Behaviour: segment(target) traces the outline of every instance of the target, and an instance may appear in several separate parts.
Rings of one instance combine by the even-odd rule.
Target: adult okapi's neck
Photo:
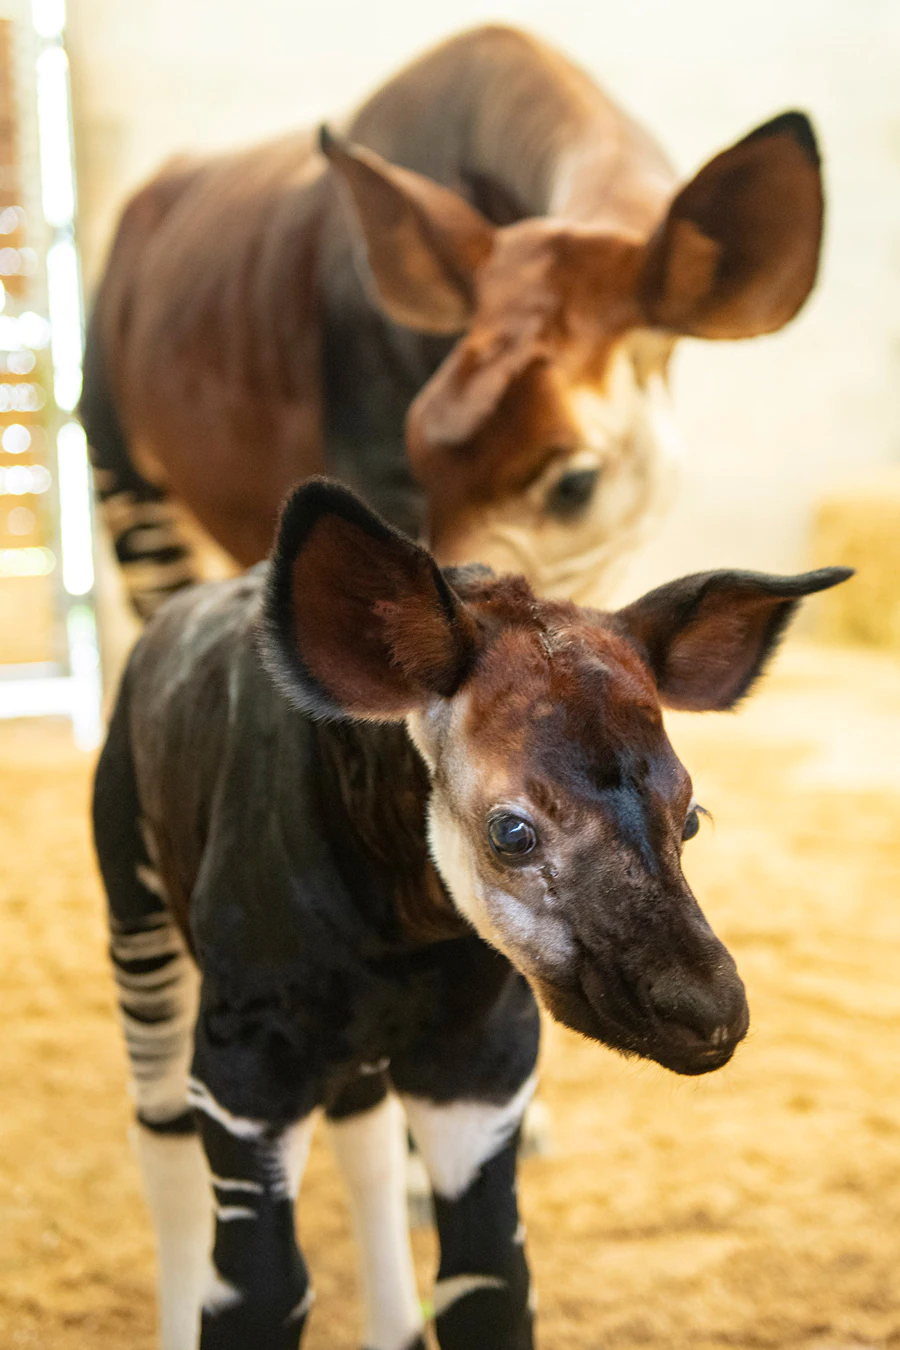
[[[353,259],[354,243],[335,192],[328,218],[328,228],[321,231],[318,282],[322,311],[323,434],[325,466],[327,473],[354,488],[395,526],[416,537],[425,526],[426,509],[424,492],[411,476],[404,438],[404,422],[409,405],[448,353],[455,339],[430,337],[395,325],[375,304],[361,280]]]
[[[551,214],[646,234],[652,229],[675,185],[675,172],[654,140],[604,94],[586,73],[555,50],[516,29],[490,25],[449,40],[405,69],[364,104],[348,129],[350,137],[392,161],[460,191],[498,225],[527,217]]]

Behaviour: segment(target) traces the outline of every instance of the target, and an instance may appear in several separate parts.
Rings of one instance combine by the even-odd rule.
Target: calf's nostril
[[[723,1014],[722,1001],[700,986],[687,981],[677,975],[667,973],[654,980],[647,990],[648,1003],[659,1022],[675,1024],[693,1033],[696,1037],[714,1048],[722,1047],[734,1039],[734,1020]]]

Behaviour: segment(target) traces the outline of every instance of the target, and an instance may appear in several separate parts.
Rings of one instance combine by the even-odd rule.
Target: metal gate
[[[85,438],[74,412],[81,388],[83,313],[75,226],[76,206],[68,64],[64,44],[65,0],[0,0],[0,717],[60,714],[71,718],[77,743],[89,748],[100,735],[100,678],[95,620],[91,489]]]

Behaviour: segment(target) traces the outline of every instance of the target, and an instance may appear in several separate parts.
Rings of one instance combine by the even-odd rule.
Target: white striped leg
[[[147,486],[145,491],[117,488],[115,474],[109,471],[95,470],[103,515],[112,538],[130,601],[141,619],[148,619],[177,589],[201,579],[191,542],[181,529],[172,503],[163,490]]]
[[[194,1350],[198,1343],[200,1303],[207,1273],[212,1239],[212,1200],[208,1171],[186,1096],[199,989],[199,976],[176,925],[158,902],[163,896],[158,872],[146,861],[137,863],[137,882],[148,894],[147,916],[142,928],[111,931],[111,952],[137,1107],[136,1145],[157,1244],[161,1350]]]
[[[365,1315],[364,1343],[368,1350],[407,1350],[422,1342],[422,1317],[417,1293],[410,1245],[406,1201],[406,1132],[402,1111],[395,1097],[388,1096],[371,1109],[328,1122],[337,1162],[349,1189],[354,1230],[358,1248]]]
[[[155,1132],[138,1125],[136,1143],[157,1243],[160,1350],[196,1350],[199,1341],[201,1301],[206,1293],[213,1236],[213,1207],[209,1172],[198,1135]]]
[[[403,1097],[411,1132],[422,1155],[432,1183],[441,1257],[434,1293],[435,1325],[440,1350],[532,1350],[534,1301],[524,1249],[524,1232],[518,1217],[516,1194],[517,1131],[536,1083],[533,1076],[503,1105],[465,1100],[441,1104],[410,1096]]]
[[[297,1350],[313,1297],[307,1269],[296,1241],[294,1222],[294,1201],[305,1165],[314,1126],[312,1114],[286,1129],[276,1129],[261,1120],[236,1115],[215,1098],[203,1082],[192,1078],[188,1092],[197,1115],[216,1194],[214,1255],[203,1300],[201,1323],[201,1350]]]

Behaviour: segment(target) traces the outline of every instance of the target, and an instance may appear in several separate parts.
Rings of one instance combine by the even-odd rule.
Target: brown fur
[[[429,782],[425,767],[410,741],[394,726],[379,729],[368,725],[362,737],[357,728],[341,723],[322,723],[316,733],[323,813],[353,831],[354,843],[391,872],[397,920],[402,931],[411,942],[423,944],[463,935],[469,930],[447,893],[428,851],[425,827]],[[393,791],[384,792],[385,762],[389,768]]]
[[[475,569],[440,576],[425,550],[400,536],[341,487],[319,479],[298,489],[285,507],[261,618],[261,650],[268,669],[294,704],[307,715],[383,719],[405,715],[430,777],[429,834],[433,857],[458,909],[482,936],[508,956],[529,979],[553,1014],[574,1028],[626,1051],[650,1055],[682,1072],[703,1072],[725,1062],[747,1030],[746,1002],[733,963],[706,923],[681,871],[682,842],[690,835],[691,781],[665,734],[661,704],[709,709],[729,707],[753,684],[801,597],[844,581],[847,569],[831,569],[789,578],[725,571],[689,577],[655,590],[616,615],[537,598],[522,577],[497,578]],[[509,820],[531,843],[523,850],[499,844],[493,828]],[[422,913],[434,916],[434,896],[427,895]]]
[[[293,565],[292,594],[294,621],[305,636],[302,659],[309,673],[344,706],[363,709],[367,714],[382,717],[400,716],[422,688],[453,691],[468,660],[467,647],[474,645],[474,623],[454,599],[450,610],[441,603],[445,589],[428,554],[399,536],[375,539],[352,522],[333,515],[317,522],[309,546],[300,553]],[[336,654],[345,643],[353,645],[357,658],[351,664]],[[390,678],[385,678],[385,661],[390,662]]]
[[[440,560],[468,561],[485,505],[509,502],[581,434],[565,405],[565,391],[579,381],[601,390],[611,352],[624,337],[647,326],[714,337],[769,331],[790,319],[813,283],[822,218],[818,167],[790,127],[749,140],[714,160],[665,212],[676,181],[660,149],[581,70],[541,43],[513,30],[490,26],[451,40],[416,62],[374,95],[349,125],[350,145],[326,144],[333,172],[305,134],[217,160],[172,165],[133,198],[122,219],[98,299],[94,332],[127,444],[237,562],[246,566],[267,554],[280,502],[293,481],[329,466],[323,426],[323,292],[348,264],[335,241],[344,229],[337,185],[356,205],[381,306],[399,323],[439,333],[469,331],[430,380],[424,363],[408,426],[409,467],[426,492],[425,520]]]

